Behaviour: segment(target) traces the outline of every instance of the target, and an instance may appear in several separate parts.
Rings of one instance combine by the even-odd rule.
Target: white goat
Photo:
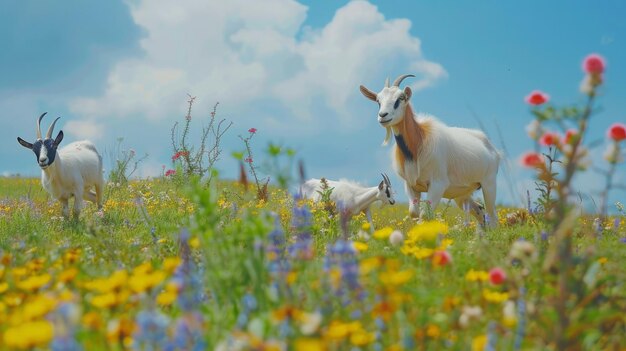
[[[335,181],[331,180],[325,180],[329,189],[333,189],[330,195],[330,200],[336,203],[349,217],[362,212],[366,214],[371,229],[373,230],[373,224],[371,216],[370,205],[374,202],[380,200],[384,203],[395,204],[394,193],[391,187],[390,181],[386,174],[382,174],[383,179],[377,186],[371,187],[365,187],[346,180]],[[302,195],[307,198],[317,201],[321,201],[324,188],[322,184],[322,180],[313,178],[306,181],[301,188]]]
[[[402,80],[413,75],[402,75],[395,80],[391,87],[387,78],[384,88],[377,94],[361,85],[360,90],[365,97],[379,104],[378,121],[386,130],[386,137],[382,145],[386,145],[393,131],[396,141],[392,156],[394,168],[400,177],[405,180],[405,189],[410,199],[409,210],[412,217],[419,217],[419,205],[421,192],[427,192],[427,198],[434,211],[442,197],[452,199],[463,209],[471,209],[472,213],[483,226],[486,218],[482,207],[471,198],[472,193],[482,187],[483,196],[489,224],[493,226],[497,225],[495,208],[496,190],[496,178],[501,156],[482,131],[447,126],[430,116],[420,114],[415,115],[409,100],[412,94],[410,87],[398,88]]]
[[[96,203],[99,210],[102,206],[102,194],[104,186],[102,159],[91,141],[79,141],[71,143],[57,151],[58,146],[63,138],[63,131],[59,131],[55,139],[51,138],[55,124],[60,117],[54,120],[47,132],[46,137],[42,141],[40,123],[46,112],[39,117],[37,124],[37,140],[32,144],[19,137],[17,139],[22,146],[32,150],[35,154],[39,165],[42,170],[42,184],[45,190],[54,198],[60,201],[62,205],[62,212],[65,217],[69,217],[69,207],[68,202],[70,197],[74,197],[73,215],[79,217],[83,199]],[[95,192],[90,189],[95,186]]]

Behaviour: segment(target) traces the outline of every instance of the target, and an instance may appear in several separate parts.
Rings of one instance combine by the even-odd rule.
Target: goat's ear
[[[56,138],[55,139],[54,143],[58,146],[61,142],[63,140],[64,134],[62,130],[60,130]]]
[[[412,94],[412,91],[410,87],[406,86],[404,89],[404,93],[406,96],[407,101],[411,98]]]
[[[367,98],[373,101],[376,101],[377,99],[377,94],[376,94],[365,87],[366,86],[360,85],[360,90],[363,95]]]
[[[379,191],[380,190],[383,190],[384,186],[384,181],[381,181],[378,186]]]
[[[26,148],[31,149],[33,148],[33,144],[26,141],[19,137],[17,137],[17,139],[18,143],[22,145],[22,146]]]

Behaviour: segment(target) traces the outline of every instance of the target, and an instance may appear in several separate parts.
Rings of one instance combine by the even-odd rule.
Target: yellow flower
[[[109,308],[114,306],[117,305],[117,297],[115,293],[110,292],[100,295],[94,296],[91,300],[91,304],[95,306],[95,307],[104,308]]]
[[[29,321],[41,318],[43,317],[55,308],[56,304],[55,300],[47,296],[41,295],[36,297],[30,302],[23,307],[22,313],[23,321]]]
[[[364,346],[371,343],[376,340],[376,336],[374,333],[368,332],[364,330],[358,330],[356,331],[350,335],[350,343],[357,346]]]
[[[194,237],[189,240],[189,243],[190,247],[196,249],[200,247],[200,242],[199,238],[194,236]]]
[[[472,344],[472,351],[482,351],[484,350],[488,340],[487,339],[487,335],[481,335],[474,338],[473,337]]]
[[[401,285],[411,280],[413,276],[413,272],[409,270],[403,270],[405,271],[393,272],[389,272],[380,275],[380,280],[383,284],[388,285]]]
[[[373,237],[377,239],[385,240],[386,239],[390,236],[393,231],[394,230],[390,227],[384,227],[384,228],[377,230],[373,233]]]
[[[73,267],[70,268],[65,270],[59,274],[58,280],[63,283],[66,283],[74,279],[78,273],[77,269]]]
[[[48,344],[51,340],[53,336],[53,327],[50,322],[43,320],[38,320],[40,321],[27,322],[14,327],[8,328],[4,333],[4,342],[6,346],[16,349],[32,349],[38,347],[42,347]]]
[[[466,273],[465,279],[468,281],[487,281],[489,278],[489,273],[485,271],[476,271],[472,269]]]
[[[436,240],[439,235],[443,235],[447,234],[448,230],[447,224],[436,221],[429,221],[417,225],[408,231],[407,235],[408,241],[412,243],[421,242],[432,242]]]
[[[426,335],[431,338],[434,339],[436,339],[440,337],[441,333],[440,329],[437,325],[431,324],[429,324],[426,329]]]
[[[167,272],[169,274],[173,273],[178,267],[182,261],[180,257],[169,257],[164,260],[162,269]]]
[[[362,252],[367,250],[368,248],[368,244],[366,243],[355,241],[354,243],[353,241],[353,246],[358,252]]]
[[[492,291],[488,289],[484,289],[483,292],[483,297],[486,301],[494,303],[501,303],[509,299],[509,294],[505,292],[501,293],[496,291]]]
[[[366,275],[375,269],[381,266],[382,262],[383,262],[384,258],[377,256],[376,257],[366,258],[360,261],[359,268],[359,273],[362,275]]]
[[[97,312],[92,311],[87,313],[83,315],[82,320],[82,325],[83,325],[89,329],[96,330],[100,330],[102,327],[102,320],[100,316]]]
[[[599,262],[597,263],[604,264],[609,261],[608,260],[606,257],[600,257],[597,261]]]
[[[313,338],[306,338],[302,337],[295,340],[294,345],[294,351],[325,351],[326,347],[324,343],[321,339]]]
[[[129,286],[133,292],[137,293],[141,293],[150,290],[160,284],[164,280],[166,276],[164,272],[160,271],[156,271],[152,273],[140,274],[134,274],[129,281]]]
[[[2,283],[0,283],[0,294],[5,292],[7,291],[9,287],[8,283],[4,282]]]
[[[51,279],[51,275],[47,274],[36,276],[32,276],[16,284],[19,289],[23,290],[32,291],[37,290],[46,285]]]
[[[361,227],[363,231],[369,231],[371,227],[370,223],[368,222],[364,222]]]

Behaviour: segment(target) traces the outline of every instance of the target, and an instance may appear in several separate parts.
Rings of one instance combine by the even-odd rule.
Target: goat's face
[[[406,107],[412,94],[411,88],[407,87],[400,89],[399,85],[405,77],[415,77],[412,75],[402,75],[396,79],[393,85],[389,87],[389,80],[387,79],[385,86],[378,94],[371,91],[362,85],[360,87],[361,93],[367,98],[378,103],[379,107],[378,116],[378,122],[384,127],[390,127],[399,123],[403,119]]]
[[[382,174],[383,179],[378,186],[378,190],[377,199],[381,200],[384,203],[388,203],[391,205],[395,204],[394,192],[391,186],[390,180],[386,174]]]
[[[48,130],[46,136],[43,140],[41,136],[40,124],[41,120],[45,115],[47,113],[43,113],[39,118],[37,125],[37,138],[35,142],[31,143],[28,142],[19,137],[17,139],[20,144],[25,147],[32,150],[35,153],[38,164],[42,169],[45,169],[51,165],[55,160],[57,153],[57,149],[62,140],[64,135],[62,131],[59,131],[58,135],[53,140],[51,136],[55,125],[60,116],[54,121]]]

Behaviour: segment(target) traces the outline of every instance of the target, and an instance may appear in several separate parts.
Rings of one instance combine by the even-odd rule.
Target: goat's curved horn
[[[405,78],[410,77],[415,77],[414,75],[410,74],[405,74],[400,76],[394,81],[393,86],[399,87],[399,85]]]
[[[389,178],[386,173],[385,173],[380,174],[384,177],[383,178],[389,187],[390,185],[391,187],[391,183]]]
[[[41,139],[41,131],[40,124],[42,119],[47,113],[48,112],[44,112],[38,119],[36,133],[37,131],[37,139]]]
[[[61,118],[59,117],[58,116],[50,126],[48,130],[46,135],[46,139],[50,139],[53,132],[56,122]]]
[[[385,87],[390,87],[390,82],[389,77],[387,77],[385,83]]]

